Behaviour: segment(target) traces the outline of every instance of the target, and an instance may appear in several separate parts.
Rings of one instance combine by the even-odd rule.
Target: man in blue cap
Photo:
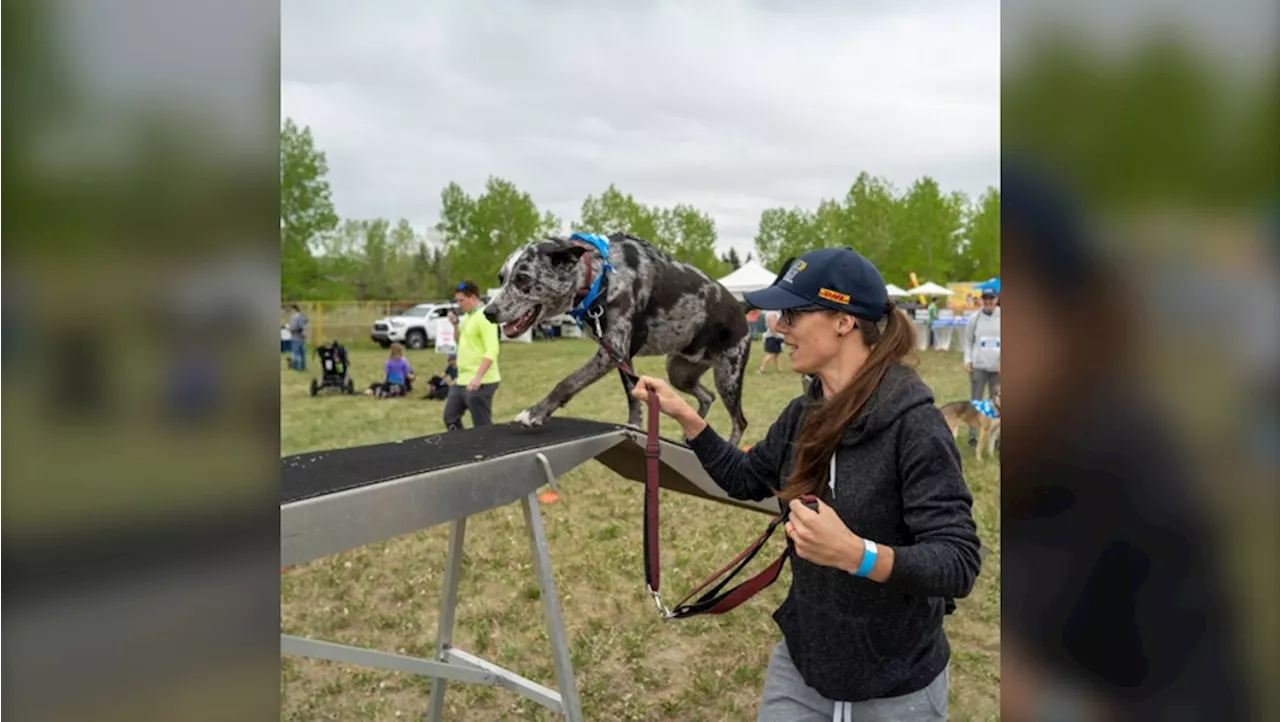
[[[995,397],[1000,381],[1001,335],[1000,311],[994,290],[984,289],[981,296],[982,309],[969,319],[964,331],[964,369],[970,375],[971,401],[984,402],[984,389],[990,399]],[[969,446],[977,446],[976,431],[971,428],[969,434]]]

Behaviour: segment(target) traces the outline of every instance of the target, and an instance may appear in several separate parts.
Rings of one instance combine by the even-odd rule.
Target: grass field
[[[790,583],[789,570],[771,587],[727,616],[660,621],[643,584],[641,533],[642,487],[591,461],[560,478],[561,500],[542,507],[584,714],[588,720],[754,720],[768,654],[780,635],[770,617]],[[448,531],[445,525],[312,562],[288,571],[282,578],[281,615],[284,632],[429,658],[432,653]],[[454,644],[554,689],[555,679],[519,504],[475,516],[469,521]],[[998,718],[999,660],[999,463],[975,461],[971,448],[962,445],[967,480],[975,498],[975,514],[988,555],[973,593],[946,622],[952,649],[950,719],[985,720]],[[441,403],[416,398],[378,401],[370,397],[308,397],[310,372],[281,374],[282,454],[358,445],[442,432]],[[293,657],[282,657],[282,720],[422,719],[428,707],[430,679]],[[682,593],[732,558],[763,530],[763,515],[663,491],[663,589]],[[506,423],[594,352],[588,341],[563,340],[549,343],[503,345],[500,363],[504,379],[495,399],[495,423]],[[446,697],[447,720],[550,720],[545,710],[504,690],[451,683]],[[800,391],[799,377],[789,372],[755,375],[754,366],[745,383],[746,443],[759,439],[782,408]],[[620,381],[613,373],[582,394],[559,414],[621,422],[627,419]],[[940,402],[968,397],[968,384],[957,353],[924,353],[918,367]],[[385,351],[354,349],[351,370],[359,388],[379,379]],[[409,356],[421,379],[438,371],[443,357],[427,350]],[[746,575],[774,558],[783,541],[777,534]],[[717,400],[708,421],[727,434],[729,418]],[[637,361],[639,372],[659,375],[664,361],[650,358]],[[678,439],[678,426],[664,418],[663,436]],[[753,364],[762,356],[757,343]]]

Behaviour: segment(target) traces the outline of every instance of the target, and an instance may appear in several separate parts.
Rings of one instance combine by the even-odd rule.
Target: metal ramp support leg
[[[570,651],[564,626],[557,588],[553,576],[548,548],[536,495],[531,492],[522,502],[535,570],[538,577],[540,592],[549,640],[552,650],[563,711],[568,722],[580,722],[583,718],[573,673]]]
[[[452,646],[467,517],[456,518],[451,530],[434,655],[435,659],[425,659],[281,634],[281,649],[283,653],[432,677],[428,717],[431,722],[442,722],[448,680],[502,687],[563,715],[566,722],[582,722],[583,717],[573,675],[571,659],[537,496],[534,490],[521,499],[535,571],[538,580],[559,690],[553,690],[481,658]]]
[[[453,522],[450,535],[440,612],[438,620],[435,656],[437,661],[448,662],[453,632],[460,577],[463,545],[467,517],[463,517]],[[429,722],[438,722],[442,720],[444,698],[447,681],[444,677],[435,677],[432,681],[430,693],[430,709],[428,717]]]
[[[558,694],[452,646],[452,639],[457,601],[466,517],[456,520],[451,531],[435,651],[437,661],[459,665],[494,674],[514,685],[521,694],[563,713],[567,722],[581,722],[583,718],[572,669],[571,658],[536,492],[527,494],[521,501],[530,547],[534,571],[538,579],[542,604],[557,677]],[[428,722],[442,722],[447,676],[433,677]],[[549,462],[539,453],[539,460],[550,484],[555,482]]]

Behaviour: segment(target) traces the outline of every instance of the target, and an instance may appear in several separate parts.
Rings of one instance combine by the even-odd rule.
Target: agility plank
[[[290,566],[416,531],[516,502],[548,481],[537,455],[543,454],[557,477],[624,440],[617,426],[573,419],[559,419],[537,430],[499,426],[312,454],[300,454],[282,459],[281,508],[281,565]]]
[[[583,719],[536,490],[586,461],[596,459],[625,478],[644,482],[644,434],[631,427],[560,416],[535,429],[508,424],[352,448],[298,454],[283,458],[280,492],[281,566],[288,567],[445,523],[452,523],[434,653],[430,660],[285,635],[281,635],[281,652],[417,674],[433,678],[427,720],[440,721],[448,680],[502,687],[535,702],[573,722]],[[452,646],[467,517],[516,502],[521,502],[559,690],[554,690]],[[665,489],[770,514],[777,513],[777,501],[750,502],[730,499],[703,470],[691,448],[663,438],[660,445],[661,486]]]
[[[775,499],[755,501],[734,499],[728,496],[710,477],[703,468],[694,451],[686,445],[665,438],[660,441],[660,459],[662,471],[659,478],[660,488],[771,515],[778,514],[780,507]],[[603,450],[596,456],[596,460],[624,478],[643,483],[645,479],[644,433],[630,427],[622,427],[620,433],[627,442],[611,446]]]

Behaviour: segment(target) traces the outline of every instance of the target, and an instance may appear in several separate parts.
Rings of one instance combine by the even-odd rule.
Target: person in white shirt
[[[995,294],[990,290],[983,290],[981,299],[982,309],[968,320],[964,333],[964,369],[970,375],[971,391],[971,401],[983,401],[985,389],[988,398],[994,396],[999,385],[1001,341],[1001,330],[1000,312]],[[977,442],[975,430],[970,429],[969,445],[975,446]]]

